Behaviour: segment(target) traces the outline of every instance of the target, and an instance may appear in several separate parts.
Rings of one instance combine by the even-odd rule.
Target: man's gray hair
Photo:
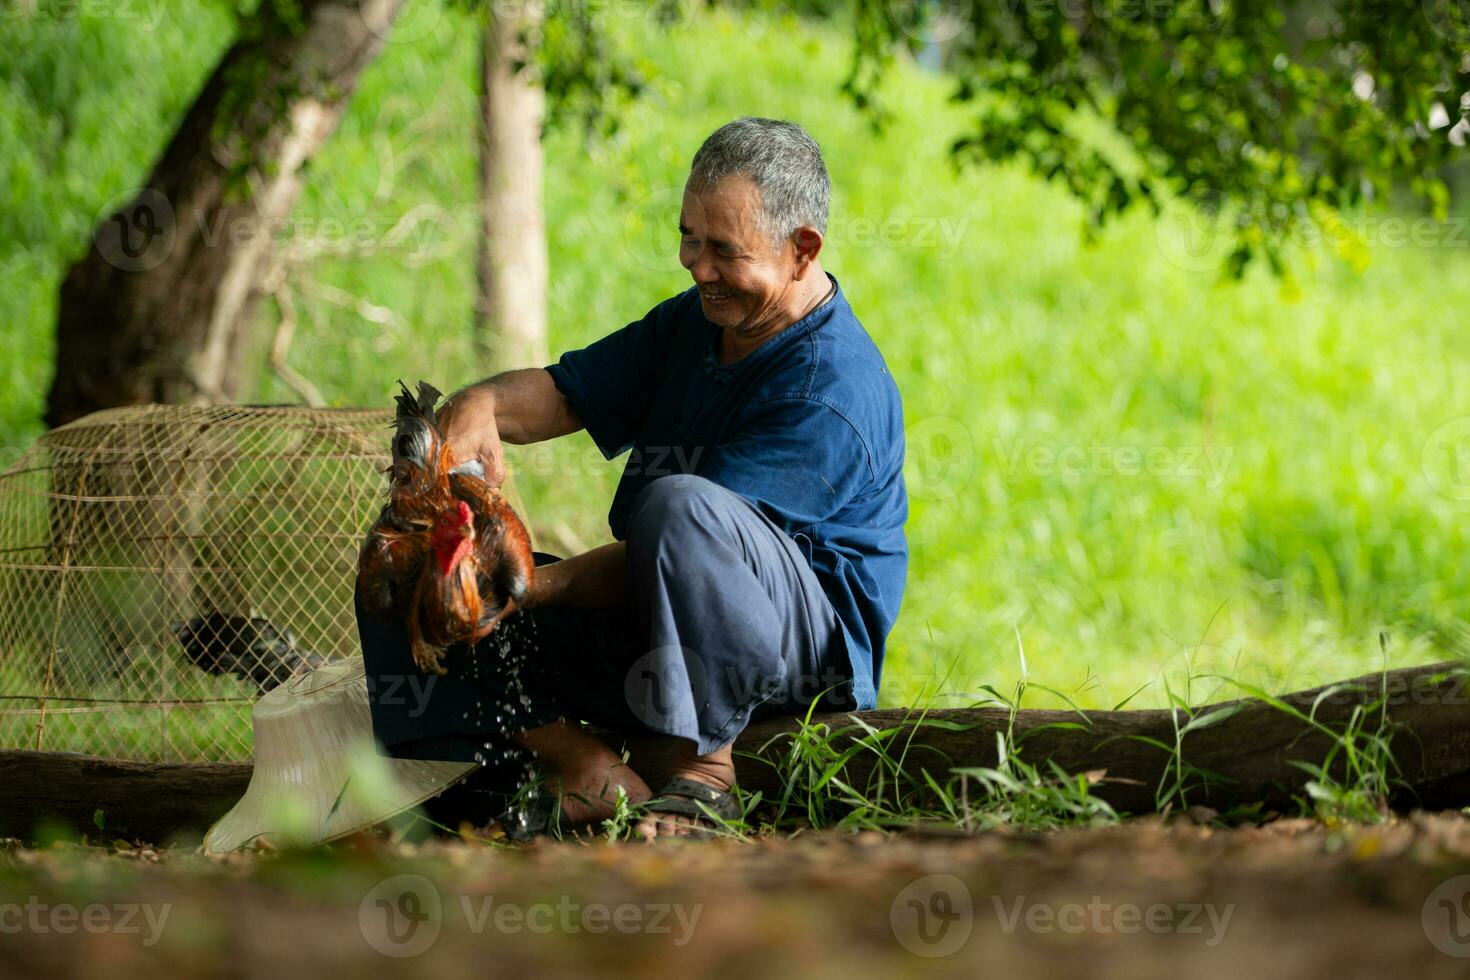
[[[782,244],[801,226],[812,226],[826,234],[831,184],[818,144],[801,126],[791,122],[746,116],[719,128],[702,144],[691,164],[690,183],[696,191],[709,189],[728,176],[743,175],[752,180],[762,196],[761,225],[772,244]]]

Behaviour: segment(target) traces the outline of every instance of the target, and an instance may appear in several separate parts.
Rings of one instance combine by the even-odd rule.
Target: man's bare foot
[[[561,794],[562,817],[565,826],[577,827],[596,823],[613,816],[620,788],[630,803],[644,803],[653,796],[647,783],[601,740],[568,723],[558,722],[521,733],[513,740],[534,752],[538,759],[553,774],[544,785],[544,790]]]
[[[669,777],[689,779],[712,787],[722,792],[729,791],[735,776],[731,745],[704,756],[695,755],[694,742],[671,736],[667,739],[671,765],[667,768]],[[659,837],[686,837],[693,832],[714,829],[716,824],[711,820],[666,813],[648,813],[638,824],[637,834],[650,842]]]

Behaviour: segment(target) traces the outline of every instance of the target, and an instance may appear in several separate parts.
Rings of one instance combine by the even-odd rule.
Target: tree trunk
[[[299,0],[300,19],[285,23],[268,2],[214,70],[143,187],[97,227],[88,254],[71,268],[59,295],[56,371],[44,420],[55,427],[102,408],[155,402],[204,403],[237,399],[244,377],[241,352],[251,347],[249,332],[258,276],[271,247],[272,232],[288,217],[302,184],[302,168],[334,130],[362,71],[378,53],[403,0]]]
[[[480,183],[482,231],[477,258],[478,297],[475,311],[474,340],[481,367],[488,372],[545,364],[547,354],[546,336],[548,263],[543,203],[543,152],[540,140],[544,113],[544,94],[522,39],[524,32],[535,29],[541,8],[529,3],[508,14],[490,11],[483,34],[480,102],[482,122]]]
[[[1466,697],[1464,665],[1451,662],[1370,675],[1345,683],[1283,696],[1280,701],[1317,722],[1311,725],[1278,706],[1251,700],[1197,708],[1194,718],[1233,709],[1183,735],[1178,757],[1158,745],[1174,745],[1176,728],[1189,720],[1165,710],[1092,711],[1083,718],[1071,711],[1021,710],[1013,720],[1005,709],[888,710],[816,716],[812,722],[836,732],[832,745],[840,753],[868,735],[854,720],[901,736],[884,743],[896,770],[878,766],[876,753],[857,750],[837,774],[844,784],[877,796],[924,784],[925,771],[942,784],[956,767],[995,767],[997,732],[1012,731],[1022,758],[1038,766],[1050,760],[1072,775],[1107,770],[1092,792],[1126,814],[1154,811],[1157,787],[1171,779],[1179,762],[1219,778],[1206,788],[1196,786],[1187,801],[1219,808],[1257,803],[1272,807],[1290,806],[1310,777],[1296,762],[1320,765],[1328,760],[1335,737],[1362,708],[1386,701],[1395,769],[1390,803],[1399,810],[1470,806],[1470,698]],[[0,751],[0,836],[26,836],[42,823],[53,822],[88,831],[95,811],[102,808],[112,835],[161,842],[191,831],[194,838],[243,794],[251,777],[251,764],[145,763],[70,754]],[[746,729],[734,743],[739,785],[774,801],[787,789],[781,762],[797,719],[766,720]],[[669,754],[655,743],[629,738],[632,765],[656,785],[666,773]],[[1370,734],[1379,726],[1379,708],[1371,707],[1364,727]]]

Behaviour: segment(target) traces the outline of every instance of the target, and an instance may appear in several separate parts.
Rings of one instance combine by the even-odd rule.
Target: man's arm
[[[583,426],[548,372],[540,368],[506,372],[459,391],[449,399],[437,414],[455,460],[478,458],[485,462],[488,479],[498,488],[505,476],[501,441],[526,445],[579,431]],[[574,557],[537,568],[524,607],[563,605],[607,608],[618,604],[626,598],[626,553],[624,543],[615,542]]]
[[[528,608],[546,605],[564,605],[597,608],[613,607],[625,602],[627,593],[626,542],[616,541],[571,558],[537,567],[532,587],[524,604]]]
[[[537,567],[530,590],[521,606],[528,609],[542,606],[559,605],[593,608],[612,608],[625,602],[627,596],[626,543],[618,541],[604,545],[577,556]],[[488,636],[499,622],[476,632],[475,640]]]
[[[455,461],[478,459],[485,463],[488,482],[498,488],[505,479],[502,440],[517,445],[538,442],[579,431],[583,425],[547,371],[539,367],[506,372],[460,390],[450,397],[438,411],[438,419]]]

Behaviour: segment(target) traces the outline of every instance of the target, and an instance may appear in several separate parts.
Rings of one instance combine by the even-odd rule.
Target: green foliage
[[[1293,764],[1313,777],[1305,784],[1308,799],[1301,802],[1303,809],[1329,824],[1341,821],[1376,823],[1388,817],[1388,798],[1395,784],[1402,784],[1391,749],[1394,728],[1388,711],[1389,697],[1385,683],[1379,683],[1377,699],[1354,706],[1346,723],[1332,726],[1316,718],[1320,706],[1345,692],[1360,693],[1354,686],[1343,684],[1327,686],[1306,711],[1247,685],[1241,685],[1244,694],[1260,699],[1329,739],[1329,751],[1321,761],[1293,760]]]
[[[760,826],[779,830],[805,827],[886,830],[938,825],[968,832],[1002,825],[1026,831],[1117,823],[1119,816],[1107,802],[1093,795],[1091,787],[1105,775],[1101,772],[1069,774],[1049,758],[1043,765],[1025,760],[1020,751],[1024,738],[1050,729],[1091,727],[1086,714],[1078,710],[1078,721],[1040,726],[1019,737],[1015,731],[1016,718],[1028,687],[1024,652],[1020,657],[1022,675],[1011,698],[986,688],[1009,711],[1006,732],[996,732],[996,765],[956,767],[931,747],[913,744],[928,730],[971,731],[976,726],[929,716],[926,711],[915,711],[891,727],[879,728],[854,715],[846,727],[813,721],[814,703],[795,731],[775,736],[751,755],[776,767],[782,792],[761,815]],[[750,830],[750,815],[761,811],[762,798],[756,794],[743,800]],[[851,774],[854,761],[870,764],[866,780],[860,784]],[[1067,696],[1042,688],[1070,703]],[[917,766],[909,757],[921,752]]]
[[[1066,187],[1085,204],[1092,228],[1141,201],[1158,213],[1180,200],[1232,225],[1235,240],[1226,268],[1238,278],[1253,257],[1264,256],[1277,273],[1285,269],[1280,237],[1302,222],[1318,223],[1404,185],[1443,218],[1449,193],[1438,169],[1451,160],[1463,160],[1470,100],[1470,9],[1455,0],[1305,0],[1285,5],[1275,0],[1010,0],[856,0],[859,47],[848,85],[864,105],[876,103],[893,44],[919,49],[943,43],[945,67],[960,77],[953,96],[973,112],[972,129],[954,143],[957,154],[978,161],[1017,160]],[[1123,137],[1129,153],[1118,153],[1089,133],[1084,123],[1095,118]]]
[[[763,757],[775,749],[782,794],[769,801],[754,793],[742,800],[748,815],[744,829],[788,830],[831,827],[847,830],[900,830],[920,826],[948,827],[968,832],[1004,825],[1021,831],[1116,823],[1119,814],[1090,791],[1098,773],[1069,774],[1054,763],[1033,764],[1020,757],[1018,742],[997,732],[997,764],[992,767],[952,767],[936,759],[914,772],[905,763],[925,729],[967,730],[971,727],[916,713],[891,727],[879,728],[854,717],[851,725],[834,728],[806,717],[796,731],[778,736],[759,750]],[[873,766],[865,783],[858,784],[849,774],[849,765],[862,756]]]
[[[626,841],[632,840],[638,822],[642,816],[637,805],[630,802],[625,788],[621,785],[616,788],[613,815],[601,822],[601,830],[610,842]]]
[[[608,8],[578,0],[550,0],[543,6],[544,18],[535,29],[525,32],[525,40],[535,55],[535,68],[547,100],[546,129],[550,130],[569,123],[578,123],[585,134],[609,138],[616,134],[629,101],[644,95],[649,85],[649,65],[638,55],[626,32],[607,30]],[[622,9],[643,18],[641,36],[682,24],[681,0],[650,0]]]
[[[1155,792],[1155,808],[1160,812],[1183,811],[1190,805],[1189,793],[1207,792],[1211,784],[1219,784],[1225,777],[1193,765],[1184,759],[1183,744],[1185,736],[1191,732],[1207,728],[1224,721],[1244,708],[1244,703],[1229,704],[1202,715],[1196,714],[1197,708],[1173,691],[1166,676],[1164,684],[1173,730],[1172,740],[1168,743],[1146,736],[1134,735],[1120,736],[1158,749],[1168,756],[1168,762]]]

